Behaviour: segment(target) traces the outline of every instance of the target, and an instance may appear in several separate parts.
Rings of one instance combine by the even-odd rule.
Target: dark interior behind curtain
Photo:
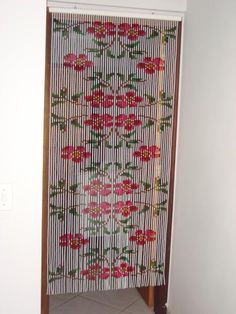
[[[51,34],[51,48],[49,166],[48,239],[48,293],[52,294],[163,285],[165,276],[165,259],[171,148],[172,143],[174,98],[176,80],[177,44],[178,22],[130,18],[54,13],[52,17]]]

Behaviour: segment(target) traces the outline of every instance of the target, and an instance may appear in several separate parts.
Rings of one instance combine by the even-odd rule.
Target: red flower
[[[129,273],[134,271],[134,267],[129,265],[130,264],[123,262],[125,263],[121,263],[120,266],[115,266],[113,270],[114,270],[113,277],[117,278],[126,277],[130,274]]]
[[[102,195],[103,196],[109,196],[107,195],[111,194],[111,189],[112,185],[110,184],[103,184],[101,180],[95,179],[96,180],[92,180],[90,185],[85,185],[84,188],[85,191],[89,191],[87,192],[92,196]]]
[[[136,206],[135,207],[131,201],[125,201],[127,202],[121,201],[117,201],[119,202],[116,202],[114,206],[115,206],[115,211],[116,213],[120,213],[123,215],[121,216],[127,217],[133,212],[137,211],[139,209]]]
[[[81,275],[86,276],[88,280],[96,280],[96,278],[105,279],[106,279],[110,276],[109,273],[110,271],[108,267],[103,267],[103,268],[98,264],[93,264],[88,267],[88,269],[84,270],[81,271]]]
[[[81,248],[81,247],[89,242],[89,240],[84,238],[82,234],[76,234],[74,235],[70,233],[71,234],[65,234],[59,237],[60,242],[59,245],[63,247],[69,247],[76,250]]]
[[[136,189],[140,186],[138,184],[134,183],[132,182],[134,181],[127,179],[129,180],[124,180],[122,181],[124,182],[115,184],[115,194],[120,195],[127,194],[131,194],[134,192],[132,191]]]
[[[147,33],[143,30],[142,30],[139,24],[133,24],[124,23],[120,24],[118,28],[119,28],[118,35],[121,36],[127,36],[128,39],[132,41],[136,40],[140,37],[138,36],[143,36]]]
[[[93,62],[88,60],[88,56],[84,54],[79,54],[78,56],[70,53],[64,56],[64,66],[67,67],[74,68],[74,70],[79,71],[84,71],[86,68],[91,67],[93,66]]]
[[[88,207],[82,210],[84,211],[81,211],[85,214],[89,214],[91,217],[95,218],[101,216],[103,215],[101,214],[110,214],[111,210],[111,204],[110,204],[107,202],[103,202],[100,204],[99,204],[95,202],[90,202],[88,205]]]
[[[69,160],[71,159],[73,161],[78,163],[82,161],[83,159],[91,157],[91,153],[85,151],[85,147],[81,146],[73,147],[75,146],[67,146],[63,148],[61,152],[61,158]]]
[[[101,39],[101,38],[105,38],[106,35],[113,36],[115,35],[115,24],[114,24],[111,22],[107,22],[103,23],[100,21],[94,21],[92,27],[88,27],[87,32],[88,30],[88,33],[94,34],[96,38]]]
[[[85,120],[84,123],[84,124],[88,126],[92,126],[93,129],[97,130],[101,130],[105,127],[111,127],[113,124],[113,118],[111,115],[107,114],[102,115],[96,114],[92,114],[89,119]]]
[[[85,96],[85,100],[88,102],[90,102],[92,107],[97,108],[101,107],[108,108],[112,106],[113,106],[114,95],[105,95],[104,92],[99,90],[100,91],[95,91],[90,95]]]
[[[151,147],[145,146],[140,146],[139,149],[139,151],[135,151],[133,154],[133,156],[140,158],[141,161],[145,161],[146,162],[150,161],[151,158],[159,158],[160,156],[160,148],[156,146],[149,146]]]
[[[163,71],[165,68],[165,61],[159,57],[157,58],[146,57],[143,61],[144,62],[138,63],[137,67],[140,69],[144,69],[144,72],[148,74],[153,74],[157,71]]]
[[[136,95],[135,92],[129,91],[131,92],[127,92],[125,95],[121,95],[117,96],[117,100],[118,100],[116,104],[117,106],[122,108],[129,107],[137,107],[138,103],[142,102],[143,100],[143,98],[139,96]]]
[[[130,131],[134,129],[136,125],[137,126],[138,126],[142,125],[142,121],[136,118],[136,115],[134,114],[124,115],[126,114],[121,114],[116,117],[117,122],[114,124],[119,127],[123,127],[126,129],[124,130]]]
[[[75,62],[77,59],[77,55],[75,54],[70,53],[64,56],[64,66],[69,67],[73,67],[75,66]]]
[[[133,242],[136,242],[136,244],[141,245],[143,245],[147,243],[147,242],[151,242],[156,240],[156,232],[152,230],[145,230],[144,232],[140,229],[135,232],[135,235],[131,236],[130,236],[129,240]]]

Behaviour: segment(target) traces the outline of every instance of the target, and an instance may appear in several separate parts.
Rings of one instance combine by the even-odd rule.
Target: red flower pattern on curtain
[[[133,19],[109,18],[105,17],[100,19],[92,17],[54,14],[52,33],[53,43],[61,53],[54,52],[52,57],[50,153],[49,218],[50,222],[49,233],[50,246],[56,251],[49,255],[49,293],[59,293],[92,290],[99,286],[102,290],[108,287],[118,288],[138,285],[153,284],[162,284],[164,280],[165,236],[165,228],[168,199],[169,160],[172,124],[174,84],[174,64],[176,56],[176,22],[165,23],[142,20],[138,23]],[[52,233],[54,229],[58,230],[55,237]],[[80,282],[77,286],[73,286],[74,281]],[[103,286],[103,282],[109,282],[108,286]]]

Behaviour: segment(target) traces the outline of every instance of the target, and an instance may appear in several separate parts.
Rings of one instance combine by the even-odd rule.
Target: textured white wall
[[[171,314],[236,314],[236,292],[235,288],[236,268],[236,163],[236,56],[236,0],[188,0],[187,14],[185,24],[185,35],[181,108],[176,193],[173,248],[170,289],[169,294],[169,306]]]
[[[45,25],[46,1],[20,0],[1,2],[0,17],[1,40],[0,59],[0,96],[0,143],[1,147],[0,162],[0,183],[8,182],[13,184],[13,211],[5,213],[0,212],[0,250],[1,254],[0,261],[0,314],[40,314],[40,298],[41,212],[42,158],[44,74]]]

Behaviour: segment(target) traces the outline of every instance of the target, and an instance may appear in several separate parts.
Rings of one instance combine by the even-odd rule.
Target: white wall
[[[0,250],[1,254],[0,261],[0,314],[40,314],[40,277],[41,241],[41,206],[43,123],[44,68],[46,1],[18,0],[1,2],[0,11],[1,45],[0,54],[0,73],[1,77],[0,92],[0,143],[1,147],[0,162],[0,184],[5,182],[13,184],[13,211],[5,213],[0,212]],[[152,8],[162,10],[185,10],[185,0],[150,0],[145,2],[141,1],[123,0],[118,3],[127,6]],[[95,3],[114,4],[114,1],[104,0]],[[87,3],[95,2],[87,0]]]
[[[236,14],[236,0],[188,0],[187,15],[185,23],[185,36],[180,131],[179,153],[178,157],[173,252],[169,298],[170,314],[236,314],[236,290],[235,286],[236,270],[236,140]]]
[[[42,154],[44,75],[45,22],[46,5],[44,1],[20,0],[2,1],[0,7],[0,22],[1,38],[0,61],[0,143],[1,147],[0,162],[0,183],[8,182],[13,184],[13,211],[6,213],[0,212],[0,314],[40,314],[40,301],[41,217]]]

